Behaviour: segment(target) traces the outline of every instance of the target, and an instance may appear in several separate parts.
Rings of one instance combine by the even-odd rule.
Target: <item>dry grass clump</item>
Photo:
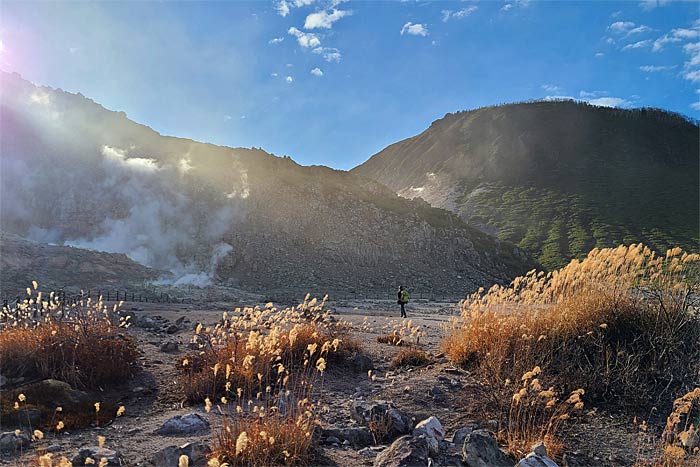
[[[664,430],[660,438],[651,434],[646,421],[640,424],[637,459],[634,467],[700,467],[700,432],[697,428],[700,424],[700,388],[696,388],[674,401],[673,409],[667,420]]]
[[[213,465],[226,463],[231,466],[254,465],[298,465],[308,463],[317,440],[314,429],[318,423],[318,409],[312,398],[323,386],[323,374],[352,353],[361,350],[359,342],[351,338],[349,324],[332,319],[324,309],[326,297],[319,303],[307,296],[302,304],[282,310],[276,309],[271,302],[264,307],[237,309],[232,315],[224,314],[223,320],[214,329],[197,328],[193,339],[200,347],[199,351],[183,358],[181,368],[181,381],[187,398],[192,401],[204,400],[209,411],[215,402],[224,416],[223,426],[215,440]]]
[[[552,386],[545,390],[540,382],[541,369],[536,367],[522,375],[520,380],[522,384],[515,386],[515,391],[511,398],[510,407],[506,424],[498,435],[508,444],[509,452],[517,458],[522,458],[531,450],[531,446],[537,442],[541,441],[545,443],[550,457],[557,459],[562,455],[564,444],[564,433],[567,421],[583,409],[583,403],[580,396],[584,394],[584,389],[576,389],[565,399],[561,401],[559,392]]]
[[[53,292],[46,297],[36,290],[36,281],[34,287],[27,289],[27,298],[15,307],[10,308],[4,307],[0,316],[0,372],[7,378],[23,377],[28,380],[51,378],[66,382],[75,388],[88,389],[102,388],[108,385],[122,383],[133,375],[138,355],[137,347],[133,341],[123,330],[128,324],[120,319],[117,313],[117,305],[110,311],[100,299],[96,301],[88,299],[69,306],[62,304]]]
[[[397,368],[409,366],[410,367],[415,367],[428,364],[431,360],[428,354],[423,350],[411,347],[413,348],[402,349],[390,362],[390,368]]]
[[[378,337],[376,342],[397,346],[412,344],[418,345],[420,343],[420,339],[424,334],[419,324],[414,326],[412,320],[403,319],[398,325],[393,326],[391,331]]]
[[[485,293],[481,290],[462,303],[461,318],[453,321],[442,344],[443,351],[458,364],[479,368],[487,381],[501,388],[507,379],[513,380],[537,365],[557,379],[559,385],[570,388],[584,387],[591,399],[620,402],[640,406],[659,402],[665,391],[678,389],[693,382],[698,376],[700,357],[700,317],[694,309],[697,300],[699,255],[685,253],[678,248],[669,250],[665,256],[659,256],[640,244],[609,249],[595,249],[582,261],[574,260],[562,269],[548,274],[532,271],[505,287],[496,285]]]

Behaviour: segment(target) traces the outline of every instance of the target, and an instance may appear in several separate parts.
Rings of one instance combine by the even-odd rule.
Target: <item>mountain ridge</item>
[[[581,258],[592,248],[641,241],[660,251],[677,244],[691,250],[698,250],[698,128],[696,122],[682,115],[655,109],[612,109],[569,101],[554,102],[538,101],[477,109],[447,115],[419,134],[389,146],[352,170],[356,174],[374,178],[407,198],[421,197],[434,206],[452,210],[470,224],[521,247],[550,269],[558,268],[573,258]]]

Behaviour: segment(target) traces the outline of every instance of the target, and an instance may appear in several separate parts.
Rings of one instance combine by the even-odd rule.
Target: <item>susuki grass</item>
[[[10,380],[20,378],[27,382],[22,388],[5,387],[0,396],[0,417],[4,423],[28,424],[27,411],[38,410],[42,415],[38,426],[52,431],[59,420],[61,428],[82,426],[109,421],[117,409],[106,402],[101,416],[95,413],[93,401],[85,400],[71,402],[71,407],[48,406],[47,400],[60,400],[62,389],[54,385],[43,385],[37,382],[47,379],[55,379],[68,384],[74,389],[97,390],[127,381],[135,372],[138,353],[135,343],[124,331],[128,323],[119,318],[116,305],[110,310],[101,300],[93,301],[89,299],[70,306],[64,306],[52,292],[48,297],[37,291],[38,285],[35,281],[32,287],[27,289],[27,298],[15,307],[3,308],[0,321],[0,373]]]
[[[582,261],[574,260],[561,270],[547,274],[533,271],[516,279],[508,286],[495,286],[486,292],[480,290],[461,304],[461,317],[450,324],[442,346],[444,352],[456,363],[476,368],[494,388],[502,388],[507,380],[515,380],[536,366],[553,378],[557,384],[569,390],[583,387],[591,400],[610,401],[638,406],[652,405],[665,398],[669,392],[690,386],[699,378],[700,346],[700,318],[694,308],[694,294],[698,289],[698,263],[700,255],[685,253],[678,248],[669,250],[665,256],[659,256],[640,244],[609,249],[595,249]]]
[[[674,401],[673,408],[668,418],[664,429],[660,437],[650,431],[646,422],[641,423],[638,441],[638,452],[635,467],[700,467],[700,433],[698,429],[700,422],[700,388],[696,388]]]
[[[412,320],[404,319],[398,324],[393,326],[390,331],[378,337],[376,342],[397,346],[417,344],[420,344],[420,339],[424,334],[420,326],[421,325],[414,325]]]
[[[397,368],[409,366],[413,367],[425,365],[431,360],[428,354],[424,351],[417,348],[412,347],[410,348],[400,350],[395,357],[391,360],[390,365],[391,368]]]
[[[323,374],[350,352],[358,351],[360,345],[350,337],[349,324],[333,320],[325,310],[325,299],[319,303],[307,296],[303,303],[296,307],[279,310],[270,303],[264,308],[248,308],[236,310],[232,315],[225,314],[221,323],[214,328],[208,329],[197,328],[193,340],[201,350],[184,357],[181,362],[181,380],[186,397],[192,401],[204,400],[208,411],[216,405],[223,415],[223,425],[215,438],[214,455],[210,465],[227,464],[231,466],[248,465],[296,465],[309,463],[317,440],[318,408],[313,396],[323,388]]]

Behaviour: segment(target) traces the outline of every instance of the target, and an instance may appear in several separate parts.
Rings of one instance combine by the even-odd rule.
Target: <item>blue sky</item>
[[[0,5],[0,68],[16,72],[33,82],[84,94],[108,108],[125,111],[129,117],[164,134],[237,147],[260,147],[278,155],[288,155],[301,164],[322,164],[345,170],[358,164],[387,145],[420,132],[448,112],[501,103],[557,96],[586,100],[602,105],[662,107],[697,118],[700,114],[700,14],[697,2],[669,2],[664,0],[608,2],[465,1],[443,2],[366,2],[327,0],[277,0],[269,2],[15,3],[4,1]]]

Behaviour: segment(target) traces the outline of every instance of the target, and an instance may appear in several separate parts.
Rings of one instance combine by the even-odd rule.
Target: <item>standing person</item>
[[[401,285],[399,288],[397,296],[398,300],[397,303],[400,304],[401,310],[401,315],[402,319],[407,317],[405,310],[405,306],[409,301],[409,295],[407,290]]]

